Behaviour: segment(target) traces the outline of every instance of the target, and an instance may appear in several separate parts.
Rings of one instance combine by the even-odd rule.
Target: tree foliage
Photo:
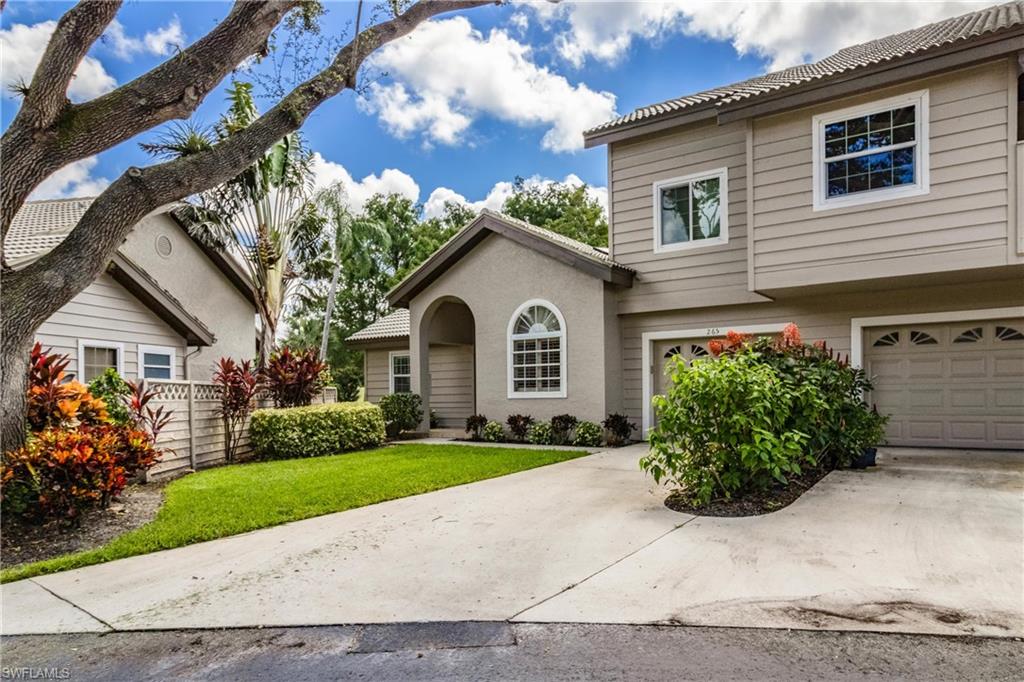
[[[512,194],[505,201],[501,210],[512,217],[523,220],[593,246],[602,247],[608,245],[608,224],[603,207],[598,201],[589,195],[587,186],[564,183],[551,183],[547,184],[531,183],[521,177],[516,177]]]

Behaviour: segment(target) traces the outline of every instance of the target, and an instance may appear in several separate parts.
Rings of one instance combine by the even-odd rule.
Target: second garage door
[[[880,412],[891,415],[887,436],[891,445],[1024,449],[1024,318],[934,325],[914,325],[873,328],[865,331],[864,365],[869,375],[874,376],[875,388],[870,397]]]

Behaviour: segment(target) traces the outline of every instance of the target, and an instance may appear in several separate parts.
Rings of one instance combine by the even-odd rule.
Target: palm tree
[[[383,224],[365,216],[354,216],[349,208],[343,183],[339,181],[320,190],[315,197],[316,206],[326,222],[326,241],[324,253],[329,260],[332,274],[327,296],[320,347],[320,361],[326,360],[332,317],[342,266],[356,269],[355,276],[362,272],[368,274],[373,265],[370,244],[388,248],[390,242],[389,233]]]
[[[245,266],[257,291],[257,308],[261,323],[261,338],[258,360],[261,367],[276,345],[277,328],[288,299],[302,283],[306,268],[321,256],[323,223],[310,196],[312,187],[311,154],[304,149],[300,137],[294,133],[276,142],[262,158],[237,176],[217,187],[194,197],[181,209],[192,233],[209,245],[229,251]],[[258,116],[250,83],[234,82],[228,92],[229,110],[211,131],[186,124],[173,127],[155,143],[142,145],[144,149],[155,155],[176,158],[208,149],[251,124]]]

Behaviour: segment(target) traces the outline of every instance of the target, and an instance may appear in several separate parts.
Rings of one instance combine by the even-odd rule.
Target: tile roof
[[[544,228],[539,227],[528,222],[514,218],[503,213],[489,209],[482,209],[481,214],[495,217],[518,228],[540,237],[550,242],[570,249],[585,257],[601,264],[615,267],[633,272],[632,269],[613,260],[606,249],[595,247]]]
[[[821,81],[857,69],[910,56],[925,51],[958,42],[966,41],[988,34],[1024,26],[1024,0],[1016,0],[892,35],[858,45],[845,48],[832,55],[814,63],[796,66],[736,83],[646,106],[583,132],[586,138],[636,123],[706,106],[722,107],[728,104],[750,99],[813,81]]]
[[[83,198],[60,199],[26,202],[13,218],[4,243],[5,258],[12,267],[47,252],[59,244],[75,226],[92,202],[93,197]]]
[[[398,308],[384,317],[379,319],[363,329],[348,337],[346,341],[364,341],[408,337],[410,332],[410,318],[408,309]]]

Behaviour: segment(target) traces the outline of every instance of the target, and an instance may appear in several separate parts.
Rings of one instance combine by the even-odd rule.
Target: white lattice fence
[[[155,406],[162,405],[173,411],[172,419],[160,434],[158,444],[167,450],[160,463],[149,472],[150,476],[158,478],[169,476],[189,470],[225,463],[225,436],[223,422],[219,415],[219,387],[208,382],[148,379],[147,386],[160,391],[160,396],[153,401]],[[236,452],[236,459],[245,459],[251,455],[247,421]],[[336,389],[325,389],[315,402],[337,402]],[[257,402],[258,408],[271,405],[267,399],[261,397]]]

